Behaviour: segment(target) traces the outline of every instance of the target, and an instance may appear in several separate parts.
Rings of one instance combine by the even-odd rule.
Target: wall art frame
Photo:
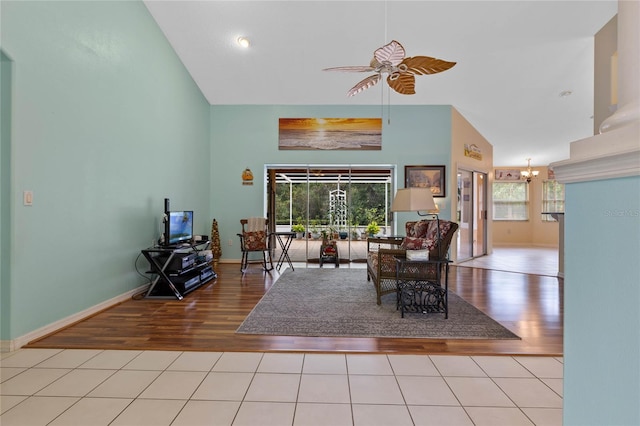
[[[405,187],[408,188],[415,187],[430,188],[433,197],[446,197],[446,167],[443,165],[407,165],[405,168]]]
[[[377,118],[279,118],[278,128],[279,132],[278,145],[278,150],[382,150],[382,118]]]
[[[496,181],[517,181],[521,180],[521,173],[519,169],[495,169],[495,173],[494,177]]]

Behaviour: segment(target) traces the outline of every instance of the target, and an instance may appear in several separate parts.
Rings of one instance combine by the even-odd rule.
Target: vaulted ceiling
[[[569,142],[593,135],[593,64],[594,36],[617,12],[617,0],[570,1],[247,1],[148,0],[144,3],[211,105],[271,104],[302,105],[382,105],[406,105],[453,105],[494,147],[494,166],[524,166],[530,156],[534,167],[569,158]],[[401,95],[389,91],[384,82],[352,97],[346,97],[347,90],[368,74],[323,72],[323,68],[350,65],[368,65],[374,50],[392,40],[402,43],[408,56],[430,56],[458,63],[452,69],[438,74],[416,76],[415,95]],[[238,36],[246,36],[252,43],[247,50],[236,44]]]

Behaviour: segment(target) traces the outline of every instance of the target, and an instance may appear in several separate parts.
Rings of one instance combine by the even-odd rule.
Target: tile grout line
[[[480,365],[478,361],[471,356],[465,356],[473,361],[474,365],[477,366],[506,397],[529,421],[534,422],[524,410],[524,408],[559,409],[556,407],[526,407],[518,405],[504,390],[496,381],[496,379],[505,378],[520,378],[510,376],[490,375],[487,370]],[[141,395],[155,383],[162,374],[169,372],[178,374],[186,372],[191,372],[191,370],[172,370],[168,369],[186,352],[182,351],[175,358],[160,370],[153,370],[160,372],[157,376],[135,396],[131,398],[131,401],[111,420],[113,421],[124,413],[131,405],[135,401],[139,400]],[[111,374],[82,395],[77,397],[75,402],[53,418],[49,422],[54,421],[84,399],[88,397],[89,394],[119,371],[137,371],[135,370],[125,370],[125,367],[140,356],[145,352],[156,352],[154,351],[143,351],[119,368],[114,369],[108,368],[97,368],[94,370],[112,370]],[[83,371],[81,367],[105,351],[101,351],[72,368],[54,367],[50,369],[65,369],[69,371],[29,395],[25,396],[25,399],[7,410],[7,413],[18,406],[27,399],[37,396],[36,394],[49,386],[54,384],[74,371]],[[204,376],[186,399],[171,421],[174,422],[186,407],[209,374],[214,373],[213,369],[221,360],[223,355],[233,353],[231,352],[222,352],[208,370],[194,370],[194,372],[205,372]],[[384,354],[384,357],[402,397],[403,405],[407,411],[410,419],[415,425],[415,422],[405,395],[400,385],[399,376],[388,354]],[[245,402],[250,388],[259,372],[260,366],[264,361],[265,353],[261,353],[259,360],[256,366],[252,371],[252,377],[246,389],[233,418],[234,422],[237,417],[242,406]],[[351,419],[355,425],[354,405],[352,397],[351,378],[348,359],[347,355],[343,355],[345,369],[345,373],[339,375],[346,375],[347,381]],[[462,404],[458,396],[449,385],[442,373],[442,371],[429,355],[424,355],[433,366],[438,375],[445,383],[468,418],[472,421],[466,406]],[[295,422],[300,396],[302,380],[305,366],[308,361],[306,352],[303,356],[299,374],[298,387],[294,404],[293,418],[291,422]],[[530,369],[513,356],[503,357],[514,361],[525,370],[534,378],[562,400],[564,398],[559,394],[540,377]],[[25,372],[31,370],[36,370],[39,368],[50,368],[48,367],[38,367],[43,363],[52,358],[50,356],[29,367],[15,376],[16,377]],[[66,351],[74,351],[71,349],[65,349],[53,355],[61,354]],[[555,362],[561,365],[564,363],[554,357]],[[422,375],[407,374],[410,376],[422,377]],[[563,379],[555,377],[548,377],[548,379]],[[42,397],[57,396],[55,395],[42,395]],[[151,398],[150,399],[162,400],[165,398]],[[450,376],[453,377],[467,377],[465,376]],[[278,374],[285,374],[285,372],[278,372]],[[493,408],[491,405],[484,408]],[[370,373],[374,375],[380,375],[375,373]],[[467,376],[472,378],[477,376]]]

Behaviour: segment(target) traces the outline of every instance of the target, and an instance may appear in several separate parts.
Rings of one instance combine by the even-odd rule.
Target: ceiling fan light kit
[[[457,63],[426,56],[405,57],[406,53],[403,46],[395,40],[375,50],[369,66],[350,66],[327,68],[323,71],[362,72],[373,72],[374,74],[369,76],[358,83],[347,92],[348,96],[353,96],[375,85],[383,78],[383,74],[387,74],[386,80],[389,87],[398,93],[406,95],[415,94],[415,75],[435,74],[452,68]]]

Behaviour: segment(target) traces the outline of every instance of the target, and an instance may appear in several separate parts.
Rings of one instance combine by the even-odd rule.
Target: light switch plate
[[[33,191],[28,190],[23,192],[23,202],[25,206],[32,206],[33,204]]]

